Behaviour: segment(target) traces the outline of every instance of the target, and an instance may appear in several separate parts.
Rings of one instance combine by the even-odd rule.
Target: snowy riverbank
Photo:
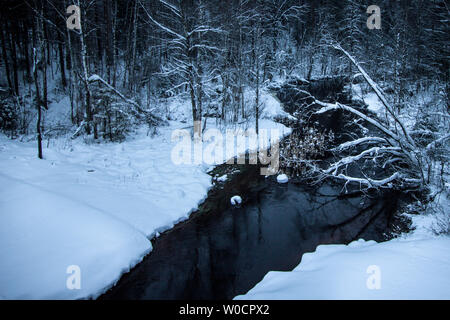
[[[301,299],[440,299],[450,299],[450,279],[448,275],[450,271],[450,236],[434,237],[430,236],[425,238],[410,237],[403,239],[397,239],[382,243],[377,243],[373,241],[355,241],[348,245],[327,245],[319,246],[315,252],[304,254],[301,263],[291,272],[269,272],[264,279],[246,294],[236,297],[237,300],[246,299],[252,300],[276,299],[294,300]],[[374,278],[379,276],[378,281]]]
[[[44,148],[44,160],[37,159],[35,142],[12,141],[0,135],[0,297],[7,299],[64,299],[95,298],[114,284],[122,274],[137,264],[152,248],[148,238],[172,227],[175,223],[188,218],[190,214],[206,196],[208,189],[212,186],[211,177],[205,172],[211,166],[190,164],[175,165],[171,160],[171,153],[176,143],[171,141],[172,131],[188,125],[172,121],[169,127],[160,128],[158,136],[148,137],[144,128],[137,136],[122,143],[86,144],[81,140],[59,139],[51,140],[49,146]],[[70,290],[65,286],[68,278],[67,268],[72,265],[79,266],[81,273],[81,289]],[[279,128],[284,136],[289,133],[289,129],[268,119],[261,119],[260,128]],[[276,101],[269,96],[269,101]]]
[[[444,299],[450,299],[450,279],[448,275],[450,271],[450,237],[431,237],[422,239],[399,239],[381,243],[377,243],[373,241],[356,241],[348,245],[327,245],[319,246],[314,253],[303,254],[302,262],[291,272],[269,272],[264,279],[246,294],[235,298],[238,300],[243,299],[255,300],[274,299],[292,300],[315,299]],[[379,274],[379,287],[374,279],[370,278]]]
[[[448,235],[450,202],[448,198],[448,190],[435,198],[433,206],[439,209],[425,214],[410,216],[415,230],[411,233],[390,241],[382,243],[361,240],[353,242],[348,245],[320,245],[314,252],[304,254],[301,262],[292,272],[269,272],[264,279],[246,294],[235,297],[236,300],[253,299],[257,300],[270,299],[284,299],[288,300],[307,299],[450,299],[450,236]],[[362,95],[360,86],[354,86],[355,97],[361,99],[368,105],[368,109],[383,118],[384,108],[374,93]],[[417,109],[403,112],[400,117],[409,128],[415,123],[412,115],[417,115]],[[447,234],[437,237],[437,233]]]

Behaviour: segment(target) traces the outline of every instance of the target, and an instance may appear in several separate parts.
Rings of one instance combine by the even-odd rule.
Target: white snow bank
[[[384,110],[384,107],[382,103],[376,94],[372,92],[370,92],[364,97],[364,101],[368,106],[368,110],[372,111],[373,112],[379,116],[383,114]]]
[[[408,240],[400,239],[382,243],[359,241],[347,245],[329,245],[319,246],[315,252],[304,254],[301,263],[291,272],[269,272],[264,279],[245,295],[239,296],[234,299],[388,299],[450,299],[450,237],[445,237],[437,238]],[[367,282],[373,283],[373,276],[379,271],[379,289],[367,287]]]
[[[121,222],[99,208],[82,201],[75,200],[53,189],[47,189],[46,184],[31,183],[0,173],[0,206],[1,210],[0,235],[0,295],[10,299],[68,299],[85,298],[100,292],[109,284],[140,261],[141,257],[151,250],[151,245],[146,237],[129,226]],[[77,265],[80,269],[81,290],[69,290],[66,286],[66,281],[69,276],[66,272],[70,265]]]
[[[52,139],[44,143],[44,160],[37,159],[36,141],[24,142],[12,141],[0,134],[0,297],[7,299],[71,299],[96,297],[114,284],[122,274],[139,262],[152,248],[147,238],[172,227],[175,223],[188,218],[190,214],[206,196],[211,185],[211,177],[206,173],[209,165],[203,163],[177,165],[172,162],[171,153],[176,143],[171,141],[173,130],[189,126],[181,123],[171,122],[170,127],[159,128],[160,134],[154,138],[148,137],[144,131],[134,138],[122,143],[86,144],[80,140]],[[69,290],[66,286],[67,268],[72,265],[80,266],[81,275],[81,289]],[[280,128],[282,137],[290,132],[287,128],[268,119],[260,121],[260,128]],[[212,124],[208,121],[208,128],[213,128]]]
[[[217,178],[216,180],[220,182],[226,182],[228,178],[228,175],[226,174],[224,175],[223,175]]]
[[[190,124],[192,116],[192,107],[189,102],[189,100],[182,96],[175,96],[169,98],[161,105],[161,109],[163,109],[163,113],[171,120],[175,120],[182,121]],[[265,89],[260,90],[260,104],[261,102],[260,115],[261,120],[266,119],[271,120],[278,116],[286,117],[293,120],[296,120],[296,118],[284,111],[281,102],[272,94]],[[254,106],[255,100],[255,90],[251,89],[244,89],[244,95],[245,105],[250,106]],[[239,120],[243,121],[250,119],[254,122],[254,113],[251,108],[250,111],[244,119]]]
[[[355,84],[353,85],[352,86],[352,92],[354,97],[357,98],[362,99],[367,105],[369,110],[375,113],[379,117],[383,115],[384,111],[384,106],[381,101],[378,97],[375,92],[371,91],[366,94],[363,94],[362,89],[360,84]]]
[[[170,160],[170,153],[173,146],[170,140],[172,129],[163,128],[160,136],[153,138],[143,135],[134,140],[120,144],[87,145],[76,140],[73,145],[60,147],[69,141],[53,140],[48,148],[44,148],[44,160],[37,160],[35,142],[23,143],[0,137],[0,213],[0,295],[10,299],[45,299],[49,298],[66,299],[85,298],[99,295],[116,282],[121,274],[137,263],[152,247],[146,237],[171,227],[177,222],[187,218],[204,198],[211,185],[211,178],[204,171],[202,166],[195,165],[177,166]],[[81,269],[81,290],[67,290],[66,285],[66,268],[71,265],[78,265]]]

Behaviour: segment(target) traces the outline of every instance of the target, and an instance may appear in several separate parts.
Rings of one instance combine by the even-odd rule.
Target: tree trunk
[[[93,116],[91,108],[91,96],[88,78],[89,78],[88,73],[87,53],[87,49],[85,40],[85,36],[83,32],[83,23],[81,23],[79,32],[80,36],[81,48],[81,60],[83,76],[83,80],[85,91],[85,112],[86,130],[87,134],[91,134],[91,123],[93,119]],[[80,0],[78,0],[78,5],[80,8]]]
[[[27,73],[26,74],[27,82],[30,82],[32,78],[30,68],[29,54],[29,50],[28,46],[29,42],[28,27],[28,23],[25,21],[23,24],[23,42],[24,42],[23,46]]]
[[[61,79],[61,83],[63,88],[66,88],[67,84],[66,79],[65,68],[65,64],[63,43],[63,39],[60,33],[58,33],[58,43],[59,59],[60,67]]]
[[[256,63],[256,89],[255,108],[255,128],[257,136],[259,133],[259,90],[260,90],[259,85],[260,87],[259,71],[260,67],[259,66],[259,59],[257,56]]]
[[[5,38],[3,31],[4,30],[6,30],[6,28],[2,28],[0,31],[2,46],[2,50],[3,58],[5,66],[5,70],[8,83],[10,90],[12,91],[14,90],[10,75],[10,70],[9,65],[7,52]],[[5,21],[4,19],[4,23],[8,23]],[[2,20],[5,18],[1,17]]]
[[[16,37],[16,33],[10,32],[10,40],[11,54],[13,65],[14,88],[15,95],[19,95],[18,73],[18,68],[16,50],[16,40],[15,42]]]
[[[138,1],[136,0],[134,4],[133,19],[132,41],[131,46],[132,44],[131,52],[132,52],[130,65],[129,67],[128,86],[130,90],[130,91],[135,92],[136,86],[135,71],[136,61],[136,57],[137,35],[137,13]]]
[[[47,78],[47,68],[49,48],[49,43],[46,30],[46,26],[43,21],[43,19],[40,19],[39,30],[40,28],[39,36],[38,36],[41,47],[42,59],[42,64],[43,72],[42,70],[43,76],[43,89],[42,87],[43,93],[43,97],[42,101],[44,109],[48,109],[48,101]],[[47,44],[47,53],[46,51],[43,44]],[[43,8],[41,8],[41,16],[43,16]]]
[[[33,74],[35,87],[36,103],[38,114],[38,116],[36,126],[37,137],[38,147],[38,157],[39,159],[43,159],[42,145],[41,124],[41,101],[39,87],[38,73],[37,52],[36,48],[33,48]]]

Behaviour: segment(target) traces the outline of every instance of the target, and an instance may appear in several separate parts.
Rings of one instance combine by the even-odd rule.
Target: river
[[[294,180],[286,184],[277,184],[275,177],[266,178],[260,175],[258,166],[241,165],[234,168],[237,172],[224,184],[219,183],[210,191],[206,200],[190,218],[152,240],[154,250],[140,264],[123,276],[116,286],[100,297],[100,299],[229,299],[246,292],[257,284],[270,271],[290,271],[299,264],[304,253],[314,251],[319,244],[345,244],[358,239],[382,241],[389,238],[391,232],[403,227],[404,222],[395,214],[400,197],[399,193],[389,192],[362,193],[357,191],[343,194],[342,186],[328,181],[313,187]],[[239,209],[230,205],[230,197],[237,194],[242,195],[243,203]],[[217,171],[225,167],[221,165]]]

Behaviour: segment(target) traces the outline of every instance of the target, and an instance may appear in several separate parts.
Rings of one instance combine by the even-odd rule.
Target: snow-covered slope
[[[171,227],[175,222],[187,218],[189,214],[205,196],[211,184],[210,178],[200,166],[175,166],[170,159],[171,148],[170,137],[171,129],[165,128],[161,134],[153,139],[144,135],[132,141],[120,144],[90,145],[79,143],[59,148],[58,144],[44,149],[45,160],[37,160],[35,143],[22,143],[8,140],[2,136],[0,142],[0,160],[1,165],[0,180],[0,295],[9,298],[80,298],[98,294],[117,280],[121,274],[137,263],[152,248],[147,236]],[[69,290],[65,287],[66,269],[70,265],[78,265],[81,269],[82,290]]]
[[[44,141],[44,160],[37,159],[37,147],[34,141],[26,142],[12,141],[0,134],[0,297],[8,299],[70,299],[96,297],[115,283],[121,275],[141,260],[151,249],[151,243],[147,238],[171,227],[177,222],[188,218],[190,214],[206,196],[208,190],[211,186],[211,178],[207,173],[208,164],[187,164],[177,165],[172,162],[171,154],[176,142],[171,141],[173,131],[189,125],[172,121],[170,127],[159,128],[159,135],[151,138],[144,129],[134,138],[122,143],[85,144],[81,138],[74,140],[61,138]],[[68,278],[67,268],[72,265],[79,266],[81,273],[81,290],[70,290],[65,286]],[[290,133],[287,128],[268,119],[263,119],[260,124],[261,128],[283,128],[282,136]],[[207,128],[212,128],[215,122],[210,122]],[[63,104],[59,111],[63,112]]]

